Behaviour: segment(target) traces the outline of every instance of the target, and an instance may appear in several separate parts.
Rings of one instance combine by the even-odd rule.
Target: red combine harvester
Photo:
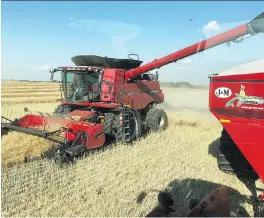
[[[263,13],[247,23],[161,58],[141,66],[142,61],[131,59],[118,59],[88,55],[78,56],[73,57],[72,60],[76,66],[60,67],[51,71],[51,80],[56,72],[60,72],[62,77],[62,90],[64,97],[53,115],[35,114],[30,113],[14,121],[2,117],[1,133],[11,130],[39,136],[57,142],[61,145],[55,156],[55,160],[60,163],[70,160],[87,150],[101,147],[105,144],[107,135],[113,137],[118,141],[126,142],[139,138],[144,130],[164,130],[168,122],[166,113],[156,105],[163,103],[164,97],[158,79],[158,75],[147,73],[150,71],[221,44],[230,42],[247,35],[254,35],[264,31]],[[264,132],[264,109],[263,101],[264,95],[262,91],[264,84],[264,73],[252,73],[247,75],[217,76],[219,75],[210,76],[210,110],[223,125],[224,129],[222,133],[220,148],[222,152],[218,158],[220,169],[227,171],[236,170],[242,174],[258,177],[264,182],[264,169],[262,159],[264,152],[261,139]],[[65,139],[63,143],[56,138],[62,135]],[[53,131],[49,131],[49,127],[53,127]]]

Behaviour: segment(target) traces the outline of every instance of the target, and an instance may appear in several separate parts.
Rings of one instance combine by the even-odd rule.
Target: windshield
[[[99,73],[92,71],[81,72],[79,71],[65,71],[62,73],[63,87],[64,95],[67,101],[76,102],[97,101],[101,100],[100,99],[99,78]]]

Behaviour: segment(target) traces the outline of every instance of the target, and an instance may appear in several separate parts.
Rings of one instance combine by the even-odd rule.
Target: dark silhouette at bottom
[[[138,195],[137,199],[137,203],[141,204],[144,200],[149,192],[157,192],[157,199],[156,203],[161,205],[161,209],[154,213],[150,214],[151,211],[147,211],[146,214],[142,214],[142,216],[162,217],[171,216],[176,216],[171,209],[175,208],[179,215],[180,216],[185,216],[202,200],[211,193],[212,193],[224,185],[198,179],[186,179],[182,180],[175,180],[171,182],[165,190],[147,190],[143,191]],[[251,217],[242,205],[242,204],[247,203],[253,206],[255,216],[263,216],[263,210],[262,212],[256,209],[254,205],[255,201],[251,197],[244,195],[240,194],[239,191],[230,187],[226,187],[229,191],[228,195],[230,214],[230,216],[243,217]],[[205,216],[219,217],[221,215],[218,213],[212,213],[204,215]],[[225,199],[221,195],[220,198]],[[153,208],[154,211],[157,208]],[[224,204],[222,204],[224,209]]]

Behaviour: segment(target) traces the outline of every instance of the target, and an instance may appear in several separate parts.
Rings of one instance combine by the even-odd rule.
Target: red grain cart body
[[[229,147],[225,147],[223,134],[220,139],[220,146],[223,146],[222,152],[225,153],[226,159],[231,158],[227,160],[232,166],[233,170],[238,172],[240,174],[247,174],[253,177],[255,172],[264,184],[264,144],[263,144],[264,128],[264,72],[260,72],[258,73],[252,73],[236,75],[214,76],[210,77],[210,91],[209,104],[210,110],[216,118],[220,121],[223,126],[224,130],[228,133],[228,137],[225,136],[225,139],[229,140]],[[243,154],[242,158],[238,158],[233,155],[231,149],[236,145]],[[224,170],[224,162],[222,166],[220,160],[219,164]],[[246,161],[242,159],[244,155]]]

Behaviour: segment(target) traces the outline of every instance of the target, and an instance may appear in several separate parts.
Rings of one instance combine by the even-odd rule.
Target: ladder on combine
[[[128,98],[128,102],[125,104],[124,105],[123,98],[126,94],[124,91],[122,91],[120,97],[121,110],[120,111],[120,125],[118,129],[117,130],[117,140],[123,142],[127,142],[131,141],[134,137],[133,129],[131,129],[132,119],[131,113],[133,113],[133,111],[131,109],[131,104],[129,96],[127,94]]]
[[[124,105],[122,110],[123,120],[123,127],[122,125],[123,131],[123,137],[122,141],[127,142],[131,140],[132,137],[133,139],[133,132],[131,130],[131,122],[130,109],[125,106]]]

